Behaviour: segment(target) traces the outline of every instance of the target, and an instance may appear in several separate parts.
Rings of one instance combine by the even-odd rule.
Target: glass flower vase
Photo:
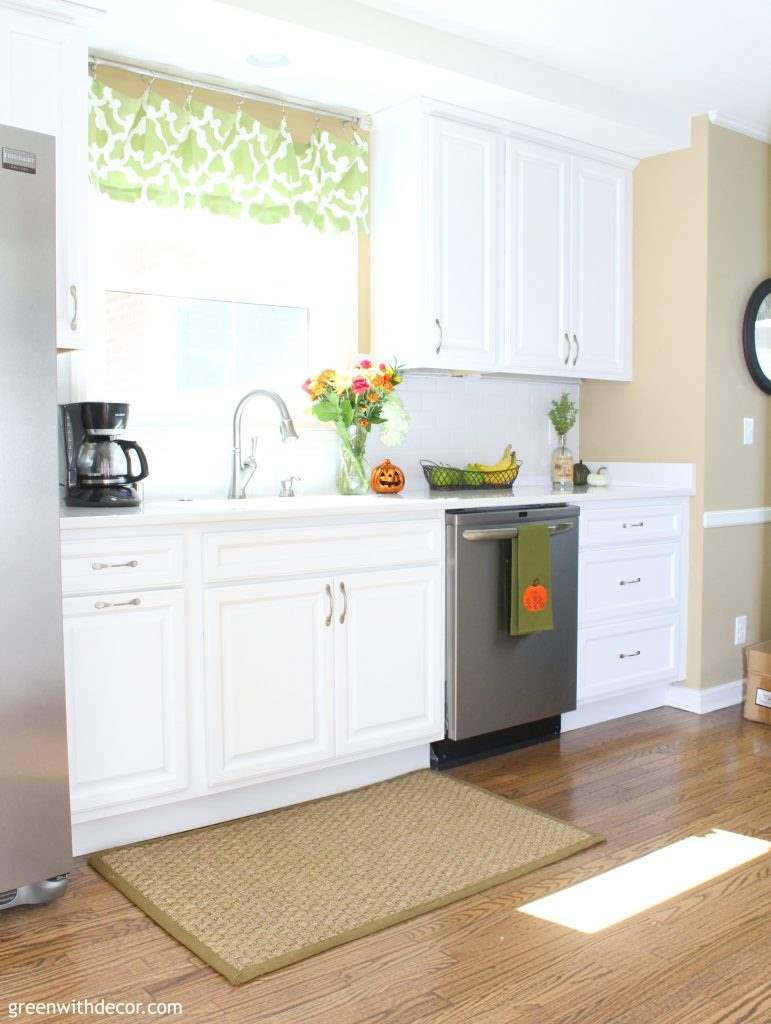
[[[571,491],[573,487],[573,473],[574,461],[572,451],[565,445],[565,435],[560,437],[560,444],[553,450],[551,461],[551,476],[553,489],[560,491]]]
[[[362,495],[369,493],[371,471],[365,457],[366,433],[362,428],[352,428],[348,429],[338,424],[339,452],[339,459],[337,479],[337,488],[339,493],[345,495]]]

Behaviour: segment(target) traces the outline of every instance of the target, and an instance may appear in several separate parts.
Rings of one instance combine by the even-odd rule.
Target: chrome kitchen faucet
[[[246,488],[257,470],[256,451],[258,436],[251,437],[251,453],[243,462],[241,457],[242,435],[242,419],[245,408],[253,398],[264,397],[272,401],[277,408],[280,416],[279,428],[282,441],[297,440],[298,436],[288,409],[283,399],[275,392],[263,389],[255,389],[243,396],[236,407],[233,419],[233,439],[231,481],[228,497],[242,499],[246,497]]]

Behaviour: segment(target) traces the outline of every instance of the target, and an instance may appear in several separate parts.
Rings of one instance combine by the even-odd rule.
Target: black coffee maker
[[[128,404],[122,403],[85,402],[61,406],[65,463],[65,501],[68,506],[81,507],[136,507],[142,502],[135,484],[148,476],[148,466],[145,454],[137,443],[121,438],[128,420]],[[137,456],[140,472],[133,472],[131,454],[132,450]]]

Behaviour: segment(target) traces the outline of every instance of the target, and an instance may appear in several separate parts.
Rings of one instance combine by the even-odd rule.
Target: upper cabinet
[[[460,365],[473,369],[494,369],[497,358],[498,231],[499,227],[498,207],[501,193],[500,170],[500,140],[495,133],[480,128],[434,117],[429,122],[430,195],[433,199],[429,207],[429,260],[431,308],[434,313],[435,343],[435,365],[450,368]]]
[[[372,327],[376,352],[395,352],[412,367],[532,374],[574,378],[629,379],[631,375],[631,214],[633,161],[549,137],[485,117],[473,124],[468,112],[438,111],[418,101],[382,113],[374,119],[372,211]]]
[[[57,201],[57,348],[76,349],[85,345],[86,236],[85,231],[87,204],[87,115],[88,61],[86,31],[82,26],[42,14],[0,6],[0,124],[53,135],[56,139]]]

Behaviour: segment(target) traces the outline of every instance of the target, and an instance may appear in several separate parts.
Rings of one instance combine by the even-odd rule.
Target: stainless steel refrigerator
[[[67,760],[60,573],[56,363],[56,272],[54,139],[41,134],[0,126],[0,382],[0,715],[0,910],[23,903],[46,902],[62,892],[72,863]]]

